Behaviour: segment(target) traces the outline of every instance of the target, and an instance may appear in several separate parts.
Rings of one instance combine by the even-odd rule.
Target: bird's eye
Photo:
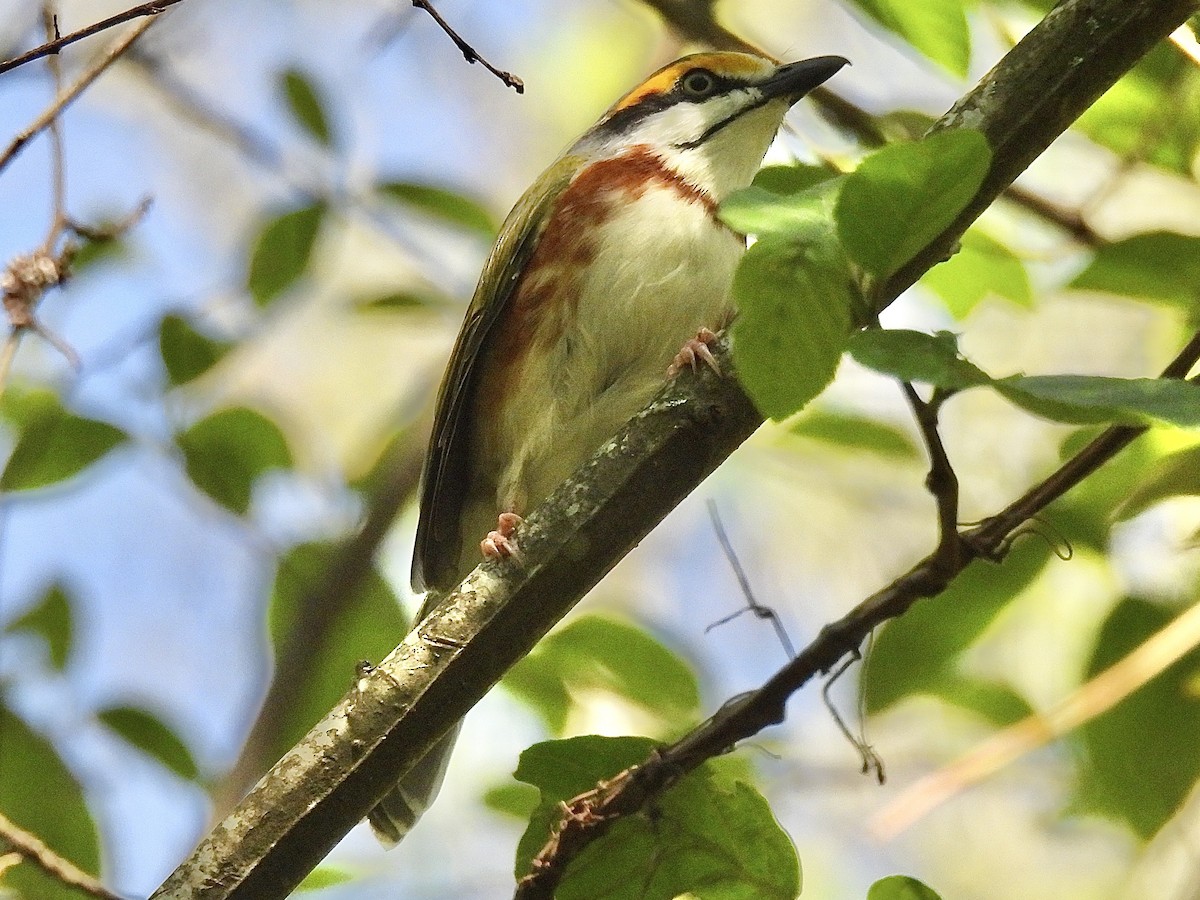
[[[706,69],[695,69],[688,72],[681,81],[681,87],[684,93],[690,97],[697,98],[703,98],[712,94],[717,85],[716,77]]]

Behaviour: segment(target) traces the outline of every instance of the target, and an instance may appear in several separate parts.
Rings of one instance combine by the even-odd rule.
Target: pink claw
[[[714,332],[707,328],[701,328],[694,338],[688,340],[675,356],[667,371],[668,377],[674,377],[685,368],[691,368],[693,372],[697,371],[700,362],[704,362],[717,376],[721,374],[720,366],[709,348],[717,339],[718,335]]]
[[[517,543],[512,537],[517,528],[523,521],[521,516],[511,512],[504,512],[498,516],[496,529],[490,531],[480,544],[481,552],[486,559],[499,559],[512,558],[520,562],[521,555]]]

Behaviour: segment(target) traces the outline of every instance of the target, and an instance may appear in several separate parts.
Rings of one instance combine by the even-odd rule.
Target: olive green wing
[[[438,395],[433,429],[422,475],[421,497],[411,581],[416,591],[430,585],[445,586],[447,579],[457,580],[458,559],[462,544],[460,521],[469,491],[470,439],[471,430],[468,418],[477,386],[481,359],[536,247],[555,203],[578,169],[579,157],[561,157],[519,201],[509,214],[490,253],[455,344]]]

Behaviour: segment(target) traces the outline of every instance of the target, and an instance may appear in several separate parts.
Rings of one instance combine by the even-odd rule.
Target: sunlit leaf
[[[959,251],[948,260],[937,265],[924,274],[920,282],[941,297],[947,309],[958,319],[965,318],[977,304],[989,295],[1002,297],[1022,306],[1032,306],[1032,292],[1025,267],[1012,251],[977,228],[973,228],[964,233]]]
[[[1200,446],[1193,446],[1172,454],[1156,462],[1152,470],[1131,489],[1112,515],[1118,521],[1132,518],[1156,503],[1169,498],[1181,496],[1200,496]]]
[[[945,389],[961,390],[975,386],[991,384],[992,378],[960,355],[954,334],[942,332],[932,335],[904,329],[871,329],[854,335],[849,342],[849,352],[862,365],[903,380],[927,383]]]
[[[319,890],[347,883],[354,880],[354,875],[344,869],[324,864],[309,873],[295,889],[295,893],[301,893]]]
[[[440,220],[483,235],[490,238],[496,234],[498,227],[491,214],[482,204],[458,192],[432,185],[398,181],[380,184],[376,189],[383,195],[400,201],[410,207]]]
[[[1200,238],[1171,232],[1154,232],[1134,236],[1100,247],[1087,267],[1069,285],[1076,289],[1099,291],[1181,306],[1190,310],[1200,304]]]
[[[74,630],[70,600],[64,586],[55,583],[46,591],[41,600],[21,616],[8,624],[5,630],[11,632],[27,632],[40,636],[47,644],[52,665],[60,671],[65,668],[72,647]]]
[[[1200,119],[1195,112],[1200,106],[1200,82],[1193,62],[1177,49],[1164,41],[1154,48],[1082,114],[1075,126],[1095,141],[1121,157],[1141,160],[1189,178],[1200,141]]]
[[[1007,717],[1006,709],[1016,708],[993,702],[975,708],[958,670],[961,654],[972,645],[1008,604],[1033,582],[1051,555],[1049,547],[1042,541],[1017,542],[1001,564],[976,560],[940,594],[917,603],[904,616],[890,621],[876,633],[863,674],[863,693],[868,712],[878,713],[912,694],[944,695],[955,704],[972,707],[994,719]]]
[[[740,313],[733,326],[733,352],[739,378],[760,411],[770,418],[781,419],[793,414],[824,389],[832,379],[853,327],[855,297],[845,263],[833,242],[828,239],[799,243],[783,238],[762,238],[748,250],[734,276],[733,295]]]
[[[613,694],[654,714],[663,724],[664,734],[674,734],[693,721],[699,709],[699,691],[695,675],[685,661],[640,628],[607,618],[588,616],[572,621],[543,640],[530,655],[518,663],[504,676],[503,685],[533,707],[555,733],[562,734],[574,698],[600,693]]]
[[[861,416],[844,413],[810,409],[790,425],[789,430],[791,434],[833,445],[849,450],[870,452],[884,457],[898,459],[919,459],[919,453],[913,441],[898,428]]]
[[[0,754],[0,812],[21,828],[37,836],[54,852],[71,861],[86,872],[97,873],[100,865],[100,850],[97,829],[86,805],[80,785],[67,769],[54,746],[36,734],[0,703],[0,740],[4,749]],[[18,897],[40,900],[78,900],[80,893],[33,865],[23,864],[5,870],[0,876],[0,895],[10,888]]]
[[[393,591],[380,573],[372,566],[355,585],[335,585],[342,594],[334,621],[326,621],[319,630],[322,641],[303,643],[306,657],[303,679],[290,685],[286,712],[268,754],[275,759],[299,740],[336,702],[353,684],[360,661],[379,662],[404,637],[408,624]],[[336,546],[329,544],[304,544],[292,550],[278,563],[269,612],[270,637],[277,656],[312,623],[299,618],[306,596],[328,584],[330,568],[335,558]],[[321,615],[334,615],[335,611],[323,610]]]
[[[820,242],[831,230],[832,214],[837,193],[843,183],[841,178],[823,180],[813,186],[794,193],[778,193],[757,184],[734,193],[721,204],[719,216],[723,222],[738,233],[755,235],[761,238],[787,238],[795,242]]]
[[[926,56],[956,75],[965,77],[970,55],[970,35],[962,0],[922,0],[916,3],[909,0],[851,0],[855,5],[878,23],[907,41]]]
[[[868,891],[867,900],[941,900],[940,895],[918,880],[909,876],[893,875],[881,879],[873,884]]]
[[[992,153],[985,138],[979,132],[963,129],[942,131],[914,143],[890,145],[867,157],[846,179],[838,197],[835,214],[838,233],[850,257],[867,272],[881,279],[895,272],[950,225],[977,192],[989,168]]]
[[[422,309],[432,309],[444,306],[447,301],[428,293],[399,291],[364,297],[357,299],[354,304],[356,308],[364,311],[375,312],[408,311]]]
[[[540,792],[532,785],[516,782],[512,782],[493,787],[486,792],[483,799],[486,806],[491,810],[522,821],[529,819],[539,802]]]
[[[875,329],[855,334],[849,343],[849,352],[863,365],[907,381],[925,382],[944,389],[957,390],[981,386],[990,386],[1010,401],[1034,413],[1056,421],[1079,424],[1106,422],[1137,424],[1158,421],[1185,427],[1200,426],[1200,386],[1183,380],[1069,375],[991,377],[960,356],[954,336],[947,332],[931,335],[900,329]]]
[[[329,146],[332,142],[332,132],[322,99],[312,82],[302,71],[293,68],[283,71],[280,80],[289,111],[294,119],[303,129],[320,143]]]
[[[1075,808],[1087,813],[1098,813],[1126,822],[1141,838],[1149,839],[1169,820],[1194,787],[1200,771],[1200,699],[1195,690],[1195,677],[1200,668],[1200,650],[1194,649],[1168,669],[1109,710],[1082,725],[1075,739],[1080,749],[1079,778]],[[1131,597],[1115,607],[1099,633],[1085,676],[1090,678],[1109,668],[1170,622],[1175,614],[1169,608]]]
[[[754,177],[752,186],[780,195],[796,194],[810,189],[824,182],[840,177],[840,173],[836,169],[797,163],[789,165],[772,165],[762,168]]]
[[[285,439],[278,426],[261,414],[243,406],[218,412],[198,422],[177,436],[177,442],[183,453],[187,472],[193,483],[214,500],[240,516],[249,510],[254,482],[267,470],[291,467],[291,455]]]
[[[326,209],[323,203],[315,204],[287,212],[265,223],[255,241],[250,263],[247,284],[249,292],[259,306],[265,307],[290,287],[306,271]]]
[[[559,900],[671,900],[682,895],[719,898],[753,897],[757,900],[793,900],[800,892],[800,871],[795,849],[759,793],[717,759],[684,777],[655,803],[653,812],[623,818],[573,860],[554,896]],[[534,745],[523,753],[515,777],[540,788],[542,801],[518,847],[516,873],[524,875],[534,854],[548,838],[550,825],[561,815],[561,803],[647,758],[655,744],[643,738],[606,738],[591,736]]]
[[[171,385],[179,385],[197,378],[218,362],[230,350],[232,343],[215,340],[200,333],[183,317],[172,314],[164,317],[160,326],[159,339],[160,351]]]
[[[56,395],[49,391],[34,391],[20,395],[6,395],[4,399],[4,416],[18,427],[20,435],[0,477],[0,490],[9,491],[29,490],[55,484],[75,475],[104,456],[126,438],[124,432],[107,423],[75,415],[63,408]]]
[[[198,776],[198,769],[189,749],[173,730],[153,714],[144,709],[128,706],[106,708],[97,714],[100,721],[132,745],[151,757],[182,778],[193,781]]]

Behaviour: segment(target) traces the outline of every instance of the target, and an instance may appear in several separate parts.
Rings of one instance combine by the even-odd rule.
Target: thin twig
[[[54,248],[66,220],[66,209],[65,205],[66,185],[64,145],[61,120],[56,116],[49,126],[49,138],[51,146],[52,188],[52,220],[40,252],[48,255],[53,254]],[[58,23],[54,3],[50,0],[45,0],[42,10],[44,26],[48,38],[52,41],[59,37]],[[62,68],[57,51],[48,54],[47,65],[51,73],[55,96],[62,94]]]
[[[0,813],[0,842],[8,845],[22,858],[36,865],[49,875],[64,884],[103,900],[123,900],[120,896],[110,891],[93,876],[79,868],[71,862],[53,851],[42,841],[34,835],[22,829]]]
[[[182,0],[155,0],[137,6],[98,22],[65,36],[59,36],[19,56],[0,63],[0,75],[4,73],[40,58],[57,53],[66,46],[136,18],[147,16],[153,17]]]
[[[993,735],[946,767],[923,778],[904,791],[872,819],[871,830],[882,839],[891,839],[952,796],[992,775],[1028,753],[1096,718],[1164,672],[1167,668],[1200,645],[1200,604],[1195,604],[1120,660],[1091,679],[1046,712],[1033,714]]]
[[[928,490],[934,497],[937,507],[939,532],[938,553],[943,562],[953,568],[957,563],[961,549],[958,531],[959,483],[938,432],[938,418],[941,406],[953,393],[935,388],[929,401],[923,400],[909,382],[902,382],[903,391],[913,411],[929,455],[930,467],[925,483]]]
[[[115,61],[126,52],[129,48],[154,22],[155,18],[148,18],[140,22],[125,36],[118,41],[69,88],[58,95],[48,108],[29,126],[14,138],[10,144],[0,156],[0,172],[4,169],[31,139],[50,126],[68,105],[72,102],[88,87]]]
[[[452,28],[436,10],[428,0],[412,0],[413,6],[427,12],[444,32],[449,36],[463,55],[467,62],[472,64],[478,62],[498,78],[507,86],[511,87],[519,94],[524,93],[524,85],[522,80],[513,74],[499,69],[493,65],[481,55]]]

